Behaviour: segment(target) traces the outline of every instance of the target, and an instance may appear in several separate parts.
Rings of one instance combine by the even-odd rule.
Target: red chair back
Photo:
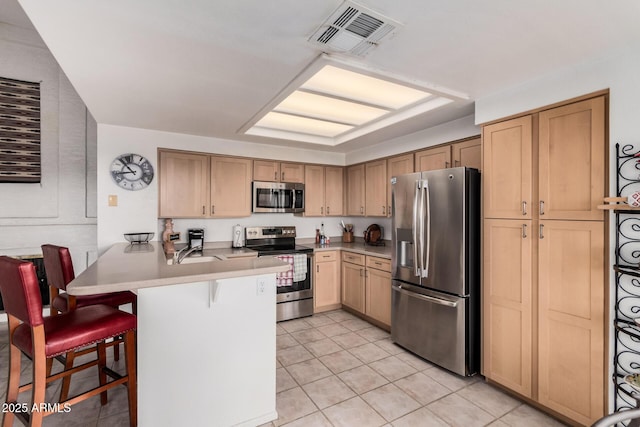
[[[43,324],[42,307],[42,301],[39,288],[39,284],[34,265],[29,262],[16,259],[5,256],[0,256],[0,290],[5,310],[9,314],[31,326],[38,326]]]
[[[75,277],[73,265],[69,250],[68,248],[49,244],[46,244],[41,246],[43,254],[45,269],[49,286],[54,286],[62,291],[66,291],[66,285],[74,279]]]

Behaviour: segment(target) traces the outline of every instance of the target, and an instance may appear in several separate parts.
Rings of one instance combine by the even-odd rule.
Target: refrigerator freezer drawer
[[[474,337],[470,337],[471,331],[469,323],[470,315],[470,302],[469,297],[456,297],[394,281],[392,289],[392,306],[391,337],[394,342],[437,365],[464,376],[476,374],[479,364],[477,359],[478,353],[473,345],[475,341]]]

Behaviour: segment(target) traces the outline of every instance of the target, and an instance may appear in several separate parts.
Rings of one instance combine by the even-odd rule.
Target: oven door
[[[303,280],[294,281],[291,285],[276,286],[277,293],[276,298],[278,303],[285,302],[294,301],[313,297],[312,263],[311,262],[312,259],[310,255],[305,255],[306,257],[307,272]],[[295,255],[294,253],[289,255]]]

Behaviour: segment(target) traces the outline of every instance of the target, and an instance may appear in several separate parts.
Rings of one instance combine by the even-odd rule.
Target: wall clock
[[[130,153],[117,156],[113,161],[110,169],[113,180],[121,188],[132,191],[144,189],[152,182],[154,175],[153,165],[144,157],[137,154]]]

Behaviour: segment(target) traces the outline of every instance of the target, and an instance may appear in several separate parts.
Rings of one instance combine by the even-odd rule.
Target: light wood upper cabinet
[[[532,397],[532,347],[533,343],[532,326],[532,304],[533,232],[531,220],[485,219],[484,224],[483,249],[483,318],[483,376],[527,397]]]
[[[304,177],[305,173],[304,168],[304,164],[292,163],[283,163],[275,161],[265,160],[253,160],[253,179],[257,181],[285,182],[298,183],[304,183]]]
[[[251,200],[252,160],[248,159],[218,156],[211,156],[211,207],[210,216],[217,218],[250,216],[252,211]]]
[[[415,171],[418,172],[449,168],[452,166],[451,159],[451,147],[448,145],[432,148],[421,151],[415,153]]]
[[[273,161],[264,160],[260,160],[256,159],[253,163],[253,179],[257,181],[271,181],[275,182],[279,181],[279,173],[280,171],[279,166],[279,162]]]
[[[344,214],[344,172],[342,167],[334,167],[314,165],[305,165],[305,216],[338,216]]]
[[[365,167],[363,163],[359,165],[350,166],[346,169],[347,173],[347,210],[346,214],[349,216],[365,216]]]
[[[325,175],[325,216],[339,216],[344,215],[344,167],[334,167],[326,166],[324,171]]]
[[[486,126],[483,129],[483,194],[484,214],[486,218],[532,219],[532,210],[538,208],[532,205],[532,116],[526,116]]]
[[[380,161],[369,162],[365,164],[365,216],[387,216],[387,173],[386,166],[387,164],[385,160],[378,160]]]
[[[604,415],[605,389],[605,351],[604,316],[605,290],[603,286],[604,268],[604,223],[593,221],[568,221],[546,220],[540,222],[538,286],[539,290],[539,331],[539,402],[585,425],[590,425]]]
[[[480,170],[482,169],[482,147],[481,138],[476,138],[456,143],[451,144],[452,153],[453,167],[468,167]]]
[[[161,151],[159,153],[160,163],[159,216],[167,218],[204,218],[241,217],[251,215],[251,194],[252,160],[248,159],[173,151]]]
[[[392,190],[391,179],[392,177],[406,174],[414,172],[414,163],[413,154],[402,155],[387,159],[387,216],[391,218],[392,212],[391,203],[392,205]]]
[[[340,308],[341,303],[341,297],[340,262],[337,251],[323,251],[315,254],[314,259],[315,268],[314,287],[314,313]]]
[[[325,200],[325,170],[323,166],[315,165],[305,165],[305,216],[324,216]]]
[[[605,144],[605,102],[603,96],[540,112],[539,117],[539,207],[540,219],[603,220],[604,212],[597,209],[597,205],[602,203],[605,192],[604,172]]]
[[[304,164],[292,163],[280,163],[280,182],[299,183],[304,183]]]
[[[159,151],[159,158],[159,216],[163,218],[191,218],[206,217],[209,212],[208,208],[209,202],[209,156],[205,155],[177,152]]]

